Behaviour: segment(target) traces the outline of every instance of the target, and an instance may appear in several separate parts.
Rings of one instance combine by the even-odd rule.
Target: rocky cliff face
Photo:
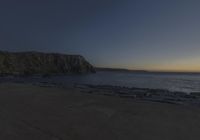
[[[82,56],[78,55],[68,55],[52,53],[29,52],[14,53],[8,52],[7,52],[0,52],[0,74],[24,75],[25,74],[59,74],[64,73],[62,74],[73,73],[86,73],[95,72],[93,66],[88,63]]]

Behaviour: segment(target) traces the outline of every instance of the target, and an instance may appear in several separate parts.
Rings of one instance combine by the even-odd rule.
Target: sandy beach
[[[99,94],[90,94],[81,90],[83,89],[75,88],[65,88],[65,89],[53,87],[41,87],[28,84],[17,84],[5,83],[0,85],[0,139],[3,140],[95,140],[143,140],[200,140],[200,135],[199,131],[200,127],[200,109],[197,107],[163,103],[136,100],[128,98],[122,98],[115,96],[107,96]]]

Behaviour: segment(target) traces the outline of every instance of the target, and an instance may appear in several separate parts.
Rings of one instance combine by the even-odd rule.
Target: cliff
[[[27,74],[57,74],[78,73],[86,73],[95,72],[95,70],[92,65],[87,62],[82,56],[78,55],[68,55],[53,53],[30,52],[4,52],[0,51],[0,74],[22,75]]]

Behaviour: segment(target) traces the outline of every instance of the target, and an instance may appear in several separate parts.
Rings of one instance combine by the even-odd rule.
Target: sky
[[[200,71],[200,0],[0,0],[0,50],[11,51],[32,51],[53,52],[69,54],[79,54],[84,56],[89,62],[98,67],[105,67],[135,69],[162,71]]]

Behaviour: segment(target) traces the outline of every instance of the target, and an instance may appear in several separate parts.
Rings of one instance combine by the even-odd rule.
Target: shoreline
[[[149,88],[125,87],[109,85],[98,85],[82,84],[64,85],[56,83],[42,82],[38,82],[40,83],[32,83],[32,85],[35,85],[41,87],[48,87],[55,88],[53,87],[65,89],[71,88],[80,89],[81,93],[85,93],[97,95],[112,96],[117,96],[121,98],[127,98],[139,100],[144,101],[156,102],[173,104],[182,105],[200,106],[200,92],[193,92],[189,93],[178,91],[171,91],[164,89],[153,89]]]
[[[116,86],[106,85],[77,85],[79,86],[74,86],[80,88],[87,90],[84,92],[87,92],[91,94],[100,94],[110,96],[118,96],[124,98],[130,98],[140,100],[144,100],[153,102],[168,103],[172,104],[189,105],[200,106],[200,92],[190,92],[192,93],[180,92],[175,91],[173,92],[168,90],[162,89],[155,89],[143,88],[139,88],[131,87],[133,88]]]
[[[186,105],[179,105],[170,103],[158,102],[136,98],[118,96],[123,93],[114,94],[109,91],[109,87],[114,92],[122,92],[120,87],[114,89],[115,88],[109,86],[103,87],[88,87],[84,85],[76,85],[76,87],[60,87],[53,85],[42,84],[38,85],[9,83],[0,84],[0,139],[7,140],[28,140],[64,140],[68,139],[73,140],[80,140],[84,139],[91,140],[95,139],[100,140],[104,139],[107,140],[135,139],[140,140],[158,140],[163,139],[178,140],[176,139],[186,140],[190,139],[194,140],[198,140],[200,137],[199,129],[200,125],[200,108]],[[124,90],[128,91],[125,87]]]
[[[183,105],[188,105],[200,107],[200,92],[192,92],[188,93],[179,91],[170,91],[166,89],[158,89],[144,88],[130,87],[107,85],[99,85],[81,84],[77,84],[65,85],[57,83],[49,82],[39,82],[27,83],[19,81],[17,82],[9,81],[8,84],[14,84],[31,85],[41,87],[67,89],[78,89],[81,91],[79,92],[97,95],[112,96],[116,96],[122,98],[127,98],[139,100],[144,101],[156,102],[172,104]],[[1,82],[0,84],[4,84],[4,82]]]

